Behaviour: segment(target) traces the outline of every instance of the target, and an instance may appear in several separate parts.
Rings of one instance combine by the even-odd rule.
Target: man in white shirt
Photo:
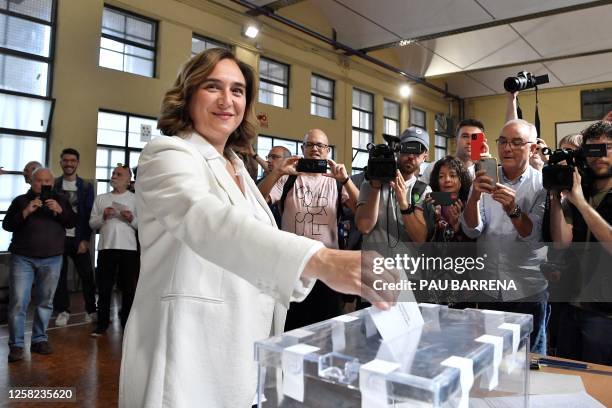
[[[484,133],[484,125],[480,121],[473,119],[463,119],[457,126],[455,134],[456,134],[456,146],[455,157],[461,161],[467,169],[473,180],[475,172],[474,164],[470,158],[471,150],[471,135],[477,133]],[[430,185],[430,175],[436,162],[432,162],[425,170],[418,180]]]
[[[131,173],[128,166],[118,166],[113,171],[111,181],[113,189],[110,193],[101,194],[96,197],[89,222],[91,229],[100,231],[97,274],[96,278],[98,289],[98,315],[97,328],[91,333],[92,337],[99,337],[107,330],[110,320],[110,303],[116,275],[119,287],[122,293],[122,307],[119,314],[122,327],[125,326],[135,293],[138,269],[137,239],[136,235],[137,223],[135,201],[135,194],[127,190],[131,180]]]

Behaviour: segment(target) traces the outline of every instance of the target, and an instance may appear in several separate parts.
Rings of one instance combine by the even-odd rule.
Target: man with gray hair
[[[53,309],[52,303],[59,277],[62,264],[62,255],[64,251],[65,229],[73,226],[75,222],[75,215],[66,197],[53,192],[54,177],[48,168],[38,168],[32,173],[31,188],[26,194],[16,197],[12,202],[3,221],[3,228],[13,234],[9,250],[12,254],[9,275],[9,308],[8,312],[9,338],[9,352],[8,361],[13,362],[23,359],[25,321],[33,283],[35,300],[31,344],[31,352],[48,355],[52,352],[46,332]]]
[[[24,166],[23,173],[24,179],[27,184],[31,184],[31,178],[32,174],[36,169],[41,168],[43,167],[41,163],[37,161],[30,161]]]
[[[462,229],[469,238],[476,238],[480,248],[484,249],[487,256],[486,268],[474,274],[476,278],[501,280],[507,282],[513,281],[517,290],[484,291],[484,308],[531,314],[534,318],[534,329],[531,335],[531,351],[546,354],[545,320],[547,305],[547,281],[541,273],[539,267],[546,259],[546,249],[541,243],[541,228],[545,205],[546,192],[543,187],[542,174],[529,165],[529,158],[536,151],[537,133],[533,125],[521,119],[512,119],[505,124],[496,142],[501,165],[498,171],[499,182],[495,182],[483,169],[477,172],[461,221]]]

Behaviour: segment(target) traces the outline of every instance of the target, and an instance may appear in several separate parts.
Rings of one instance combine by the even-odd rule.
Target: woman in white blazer
[[[318,242],[278,230],[266,203],[231,147],[247,145],[255,134],[251,119],[256,86],[253,71],[227,51],[215,48],[195,56],[185,66],[164,99],[158,126],[165,135],[149,143],[140,155],[136,197],[142,253],[140,277],[132,309],[124,334],[119,399],[119,407],[251,407],[256,392],[256,366],[253,353],[254,343],[282,330],[289,301],[303,299],[317,277],[338,291],[362,295],[387,307],[382,298],[368,286],[361,284],[360,251],[331,251]]]

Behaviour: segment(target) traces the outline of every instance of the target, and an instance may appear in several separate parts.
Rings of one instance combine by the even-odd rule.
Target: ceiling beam
[[[256,10],[260,11],[262,15],[286,25],[305,34],[315,38],[335,48],[360,58],[399,75],[406,79],[417,83],[435,91],[445,96],[461,102],[461,97],[452,93],[429,82],[424,78],[402,70],[374,57],[370,56],[363,52],[354,49],[349,46],[329,38],[298,23],[274,13],[247,0],[231,0],[232,2],[248,8],[250,10]]]
[[[404,39],[396,41],[360,49],[359,51],[366,53],[379,50],[396,47],[409,44],[415,42],[425,41],[484,29],[504,25],[545,17],[560,14],[612,4],[612,0],[598,0],[590,2],[534,13],[510,18],[495,20],[479,24],[459,28],[442,32],[434,33],[416,37]]]
[[[269,3],[261,7],[272,12],[276,12],[282,8],[296,4],[306,0],[277,0]],[[256,10],[248,10],[247,14],[254,17],[264,14],[262,11]]]
[[[442,78],[450,75],[475,73],[497,69],[506,68],[516,66],[516,67],[534,64],[558,61],[575,58],[594,56],[608,53],[612,54],[612,47],[607,49],[603,49],[559,56],[548,57],[532,60],[522,61],[488,67],[486,67],[470,70],[466,70],[448,73],[449,74],[443,74],[430,77],[431,78]]]

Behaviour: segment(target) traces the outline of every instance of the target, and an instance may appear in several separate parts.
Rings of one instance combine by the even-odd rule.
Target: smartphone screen
[[[491,157],[491,158],[482,159],[477,162],[477,171],[482,169],[486,169],[486,175],[492,179],[494,184],[499,182],[497,162],[495,158]]]
[[[52,186],[47,185],[43,185],[42,187],[41,185],[41,191],[39,199],[44,203],[47,200],[51,198],[51,196]]]
[[[471,134],[470,144],[471,146],[470,153],[470,157],[472,161],[477,161],[481,159],[481,154],[486,152],[485,146],[486,138],[484,133],[480,132],[481,133],[475,133]]]
[[[433,201],[433,205],[447,206],[451,205],[457,201],[458,197],[457,193],[451,192],[431,192],[430,195]]]

